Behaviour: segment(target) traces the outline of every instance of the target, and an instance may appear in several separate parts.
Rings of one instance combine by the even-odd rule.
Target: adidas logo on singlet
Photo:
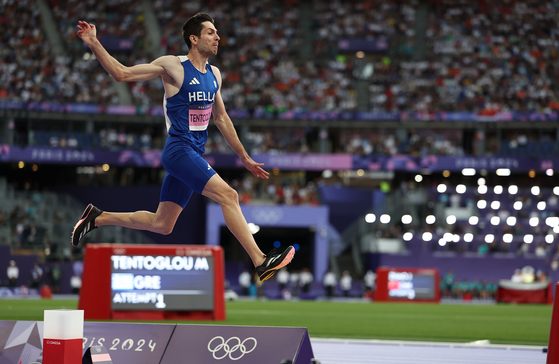
[[[196,77],[195,77],[190,81],[189,85],[201,84],[200,83],[199,81],[198,81]]]

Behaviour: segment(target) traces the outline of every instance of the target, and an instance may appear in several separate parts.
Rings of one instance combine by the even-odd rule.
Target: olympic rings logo
[[[228,356],[232,360],[238,360],[255,349],[257,345],[257,340],[252,337],[247,338],[242,341],[237,337],[230,337],[227,341],[221,336],[216,336],[209,341],[208,345],[208,349],[212,354],[215,359],[220,360]],[[245,343],[249,340],[253,342],[252,348],[248,349]],[[218,344],[212,348],[212,343],[217,340]],[[232,346],[230,344],[231,341],[235,341]],[[239,351],[241,355],[234,354]]]

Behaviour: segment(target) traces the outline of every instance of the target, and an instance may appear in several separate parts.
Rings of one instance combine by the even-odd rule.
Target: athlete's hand
[[[89,45],[92,42],[96,39],[96,29],[95,25],[87,23],[88,22],[82,21],[78,21],[77,29],[78,28],[79,29],[77,33],[80,38]]]
[[[268,172],[263,169],[262,170],[263,163],[257,163],[249,157],[247,159],[243,161],[244,166],[258,178],[269,179],[269,172]]]

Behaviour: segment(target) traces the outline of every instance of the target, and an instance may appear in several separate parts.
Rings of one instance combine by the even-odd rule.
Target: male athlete
[[[291,246],[281,253],[273,249],[268,255],[264,255],[255,242],[240,208],[237,192],[229,186],[225,182],[202,157],[208,134],[207,127],[212,113],[217,127],[248,170],[257,177],[267,179],[269,173],[262,169],[263,164],[253,161],[242,145],[227,113],[220,92],[222,78],[219,69],[208,64],[208,59],[217,54],[219,38],[212,16],[199,12],[185,23],[182,30],[183,37],[189,49],[188,56],[163,56],[150,63],[127,67],[121,64],[106,51],[96,37],[96,26],[79,20],[77,34],[91,49],[101,64],[112,77],[119,82],[131,82],[147,80],[160,76],[164,86],[164,108],[168,136],[162,155],[162,164],[167,172],[162,185],[159,204],[156,212],[140,211],[129,213],[114,213],[103,211],[89,204],[74,228],[72,235],[72,245],[77,246],[84,235],[99,226],[113,225],[165,234],[171,233],[179,215],[186,205],[194,191],[212,199],[221,206],[227,226],[248,253],[261,280],[266,280],[273,276],[277,270],[285,266],[292,260],[295,249]]]

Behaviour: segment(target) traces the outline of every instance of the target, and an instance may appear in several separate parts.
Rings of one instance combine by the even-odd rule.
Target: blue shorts
[[[202,158],[202,154],[195,151],[184,141],[177,137],[168,136],[162,155],[162,164],[167,172],[162,185],[160,196],[160,202],[167,201],[175,202],[183,208],[185,207],[194,191],[201,194],[205,186],[211,177],[216,174],[213,168]]]

